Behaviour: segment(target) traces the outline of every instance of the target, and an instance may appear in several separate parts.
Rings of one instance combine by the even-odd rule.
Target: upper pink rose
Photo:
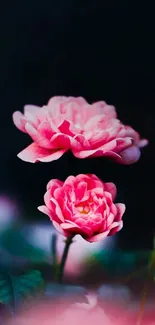
[[[52,97],[46,106],[40,107],[29,105],[24,106],[24,115],[18,111],[13,114],[13,120],[18,129],[29,134],[33,141],[28,147],[18,154],[18,157],[25,161],[31,162],[33,163],[38,161],[49,162],[60,158],[66,151],[71,150],[74,155],[78,158],[94,157],[101,156],[109,156],[121,163],[126,164],[130,164],[136,162],[140,156],[140,147],[147,145],[147,140],[143,139],[141,141],[139,134],[130,127],[124,125],[117,119],[117,115],[114,107],[107,105],[104,101],[97,102],[91,105],[87,103],[85,99],[81,97]]]
[[[104,183],[96,176],[91,174],[89,175],[79,174],[77,177],[70,176],[63,182],[56,179],[51,180],[47,185],[47,191],[44,197],[45,205],[38,207],[38,209],[49,216],[52,221],[55,228],[67,237],[72,235],[79,234],[85,239],[90,242],[95,242],[105,238],[106,236],[113,235],[122,228],[123,224],[122,220],[121,220],[125,210],[125,205],[121,203],[116,204],[112,203],[116,196],[116,186],[112,183]]]

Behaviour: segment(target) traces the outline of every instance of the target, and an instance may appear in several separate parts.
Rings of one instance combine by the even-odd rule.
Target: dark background
[[[105,1],[101,0],[77,1],[60,0],[50,1],[22,0],[2,3],[0,13],[0,87],[1,109],[1,139],[0,162],[0,193],[14,196],[20,204],[24,216],[28,220],[45,218],[35,208],[43,203],[46,182],[51,178],[59,178],[63,180],[71,174],[94,172],[105,181],[114,181],[118,188],[118,202],[125,202],[127,209],[124,218],[124,228],[119,235],[120,247],[130,249],[151,248],[153,235],[155,228],[154,201],[154,172],[155,168],[154,141],[155,133],[154,129],[155,111],[155,61],[153,9],[140,6],[131,8],[128,1]],[[75,159],[71,154],[67,154],[57,161],[47,164],[43,163],[33,164],[25,163],[16,157],[17,153],[23,149],[31,142],[30,138],[16,129],[12,122],[12,113],[16,110],[22,110],[25,104],[35,104],[40,106],[47,103],[51,96],[62,95],[83,96],[90,102],[104,100],[116,106],[119,117],[124,123],[132,125],[141,135],[148,138],[150,142],[148,147],[143,150],[140,161],[132,166],[121,166],[102,158],[82,160]]]

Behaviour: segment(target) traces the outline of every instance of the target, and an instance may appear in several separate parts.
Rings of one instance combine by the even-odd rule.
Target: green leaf
[[[35,296],[37,292],[39,292],[44,285],[44,282],[41,273],[37,270],[33,270],[26,274],[18,276],[14,276],[7,273],[0,272],[0,301],[5,304],[10,306],[13,310],[17,308],[20,304],[22,302],[31,297]]]

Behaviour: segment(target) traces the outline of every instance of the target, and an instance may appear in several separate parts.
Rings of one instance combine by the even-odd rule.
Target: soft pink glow
[[[26,105],[24,108],[24,114],[18,111],[13,114],[13,120],[17,128],[30,136],[33,141],[34,142],[18,154],[18,157],[25,161],[33,163],[40,161],[43,162],[48,162],[59,159],[66,151],[71,150],[75,157],[80,158],[104,156],[110,157],[123,164],[131,164],[137,161],[140,157],[140,148],[146,146],[148,142],[146,139],[141,139],[138,133],[129,126],[123,125],[117,118],[115,107],[108,105],[103,101],[96,102],[91,105],[82,97],[69,97],[57,96],[51,98],[46,106],[40,107],[32,105]]]
[[[122,217],[125,211],[125,205],[121,203],[116,204],[112,203],[116,196],[116,186],[112,183],[104,183],[96,176],[92,174],[80,174],[75,177],[70,175],[64,182],[62,182],[56,179],[51,180],[47,185],[47,191],[44,196],[45,205],[38,207],[40,211],[48,215],[53,223],[54,227],[65,236],[69,236],[79,234],[86,240],[89,242],[96,242],[116,233],[123,227]]]
[[[96,297],[92,295],[87,295],[88,303],[71,303],[71,297],[70,301],[61,301],[53,303],[49,302],[38,303],[36,306],[32,306],[16,317],[11,321],[7,324],[10,325],[49,325],[53,324],[58,325],[72,325],[87,324],[92,325],[96,324],[101,325],[133,325],[137,324],[138,309],[127,305],[123,309],[119,304],[115,305],[110,304],[106,306],[106,312],[104,308],[104,304],[101,306],[98,305],[98,302]],[[155,313],[152,307],[152,310],[146,310],[141,321],[141,325],[154,325]]]

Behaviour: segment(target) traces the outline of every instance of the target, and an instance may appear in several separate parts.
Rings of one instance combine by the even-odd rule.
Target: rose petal
[[[122,163],[127,165],[135,163],[138,161],[141,155],[140,149],[136,146],[135,147],[134,145],[124,150],[120,153],[120,155],[122,159]]]
[[[25,129],[26,120],[25,117],[21,112],[17,111],[15,112],[14,112],[12,116],[13,120],[14,123],[17,128],[21,131],[25,133],[27,133],[27,131]]]
[[[149,141],[146,139],[141,139],[138,144],[138,147],[141,148],[142,148],[148,145]]]
[[[74,133],[71,132],[70,127],[70,122],[66,120],[64,120],[59,127],[59,131],[62,133],[67,134],[70,136],[74,136]]]
[[[87,191],[87,183],[83,181],[82,180],[79,184],[78,182],[76,189],[75,187],[76,199],[82,202],[83,201],[89,198],[89,195]]]
[[[116,147],[115,152],[118,153],[119,153],[123,150],[131,146],[133,141],[132,138],[128,138],[126,136],[123,140],[123,138],[118,139],[120,138],[116,139]]]
[[[85,238],[85,240],[87,240],[89,242],[97,242],[101,240],[102,240],[108,236],[109,232],[109,231],[109,230],[102,233],[96,235],[89,238]]]
[[[107,228],[110,228],[111,230],[111,226],[114,220],[114,216],[111,212],[107,218]]]
[[[65,236],[67,235],[67,234],[56,221],[52,220],[53,225],[59,233],[60,233]]]
[[[107,131],[101,131],[93,133],[89,140],[90,144],[90,147],[93,149],[95,149],[103,145],[108,141],[109,137],[109,132]],[[87,138],[87,134],[86,132],[86,136]]]
[[[40,133],[39,132],[32,124],[28,123],[26,123],[25,128],[28,134],[31,136],[32,140],[36,143],[41,147],[49,149],[52,149],[52,145],[49,139],[44,136]]]
[[[43,137],[48,139],[49,140],[50,140],[53,134],[53,133],[50,123],[48,121],[45,121],[41,122],[38,128],[38,130]]]
[[[111,105],[107,105],[106,102],[102,101],[97,101],[99,102],[96,102],[91,105],[92,107],[96,112],[96,109],[99,115],[99,113],[101,114],[105,114],[107,117],[112,118],[117,118],[117,115],[115,107]]]
[[[78,143],[78,147],[75,146],[73,149],[74,150],[75,148],[75,152],[79,147],[79,150],[83,150],[83,149],[87,150],[92,149],[90,143],[84,135],[80,134],[76,134],[74,137],[74,138],[77,142]]]
[[[53,220],[53,215],[51,211],[45,206],[39,206],[37,209],[41,212],[45,214],[49,217],[52,222]]]
[[[92,150],[82,150],[79,152],[78,152],[74,150],[72,150],[73,153],[76,157],[81,158],[85,158],[89,156],[101,156],[105,154],[107,152],[114,150],[116,147],[116,140],[113,140],[109,142],[102,146],[101,146],[96,149]]]
[[[85,150],[78,152],[72,150],[72,152],[76,158],[78,158],[82,159],[90,157],[91,158],[96,157],[100,157],[104,156],[105,157],[109,157],[114,158],[114,160],[120,163],[123,163],[122,157],[118,154],[113,151],[108,151],[104,152],[103,150],[95,149],[93,150]]]
[[[39,206],[37,209],[41,212],[49,216],[51,216],[51,212],[44,204],[43,206]]]
[[[67,134],[65,134],[57,133],[52,136],[50,142],[51,140],[51,145],[55,148],[64,148],[68,149],[75,148],[79,150],[81,149],[81,146],[77,140]]]
[[[109,183],[105,183],[104,186],[104,190],[111,193],[113,201],[114,200],[115,200],[117,192],[117,189],[114,183],[108,182]]]
[[[28,123],[37,129],[39,125],[40,122],[37,116],[31,113],[27,112],[25,115],[25,117],[27,121],[27,123]]]
[[[35,143],[33,143],[31,144],[17,155],[18,157],[24,161],[34,163],[38,161],[47,162],[53,161],[59,159],[67,150],[65,149],[54,151],[48,149],[42,148],[38,145]]]
[[[24,114],[30,113],[36,116],[39,111],[40,107],[35,105],[28,104],[24,106]]]
[[[80,229],[80,227],[74,223],[70,223],[64,222],[66,223],[61,223],[61,225],[62,229],[67,230],[71,230]]]
[[[64,217],[61,209],[58,203],[54,198],[50,198],[50,200],[55,206],[55,212],[56,216],[60,219],[61,222],[64,222]]]
[[[118,222],[113,223],[112,229],[111,227],[108,237],[109,236],[113,235],[117,232],[120,231],[123,227],[123,221],[121,220],[122,221]]]
[[[45,194],[44,197],[44,201],[48,209],[50,209],[52,212],[53,213],[55,214],[55,203],[54,205],[51,201],[51,194],[49,189]]]
[[[43,158],[37,158],[39,159],[35,161],[38,162],[36,161],[45,162],[50,162],[58,159],[68,150],[64,149],[60,149],[62,150],[53,151],[50,155],[42,157]]]
[[[126,209],[126,208],[125,204],[121,203],[119,203],[115,204],[115,205],[117,209],[117,214],[115,218],[115,221],[120,221],[121,220],[124,213]]]
[[[63,182],[57,179],[53,179],[49,181],[46,188],[47,188],[48,191],[50,189],[53,193],[54,191],[54,189],[57,188],[62,187],[63,183]]]

